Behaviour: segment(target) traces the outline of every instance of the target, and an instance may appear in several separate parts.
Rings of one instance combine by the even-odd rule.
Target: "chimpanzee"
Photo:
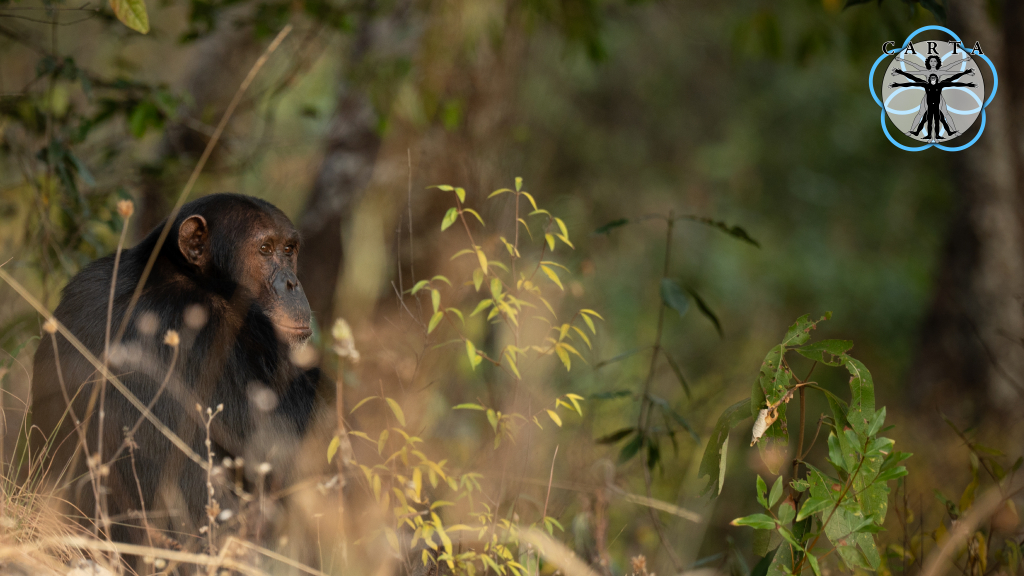
[[[231,482],[219,482],[216,497],[221,511],[239,504],[223,486],[234,486],[236,475],[243,492],[286,475],[316,400],[319,371],[297,366],[294,353],[310,336],[311,312],[296,272],[300,241],[296,229],[280,210],[263,200],[236,194],[213,194],[185,204],[174,221],[120,339],[110,343],[109,364],[112,372],[204,461],[245,463],[225,472]],[[111,535],[116,541],[145,542],[155,525],[181,534],[207,524],[207,472],[174,445],[111,385],[67,340],[57,333],[57,358],[49,333],[45,333],[35,356],[32,413],[34,452],[48,454],[50,479],[59,477],[82,518],[94,518],[98,509],[90,476],[103,475],[101,499],[113,525]],[[114,256],[103,257],[84,268],[67,285],[54,315],[98,358],[103,358]],[[136,246],[121,253],[109,337],[116,337],[144,268],[158,242],[163,222]],[[87,453],[73,422],[80,421]],[[206,421],[210,419],[213,410],[208,454]],[[98,432],[102,432],[102,457],[95,458],[100,445]],[[150,520],[142,520],[143,504]]]

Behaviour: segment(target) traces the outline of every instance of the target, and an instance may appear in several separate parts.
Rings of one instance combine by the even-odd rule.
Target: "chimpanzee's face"
[[[198,267],[202,274],[215,274],[221,277],[228,276],[250,303],[256,304],[272,322],[279,338],[291,344],[298,344],[310,337],[311,309],[296,274],[299,248],[299,235],[289,220],[277,210],[258,210],[251,206],[242,206],[228,213],[208,214],[209,224],[204,216],[194,215],[185,219],[179,227],[179,246],[186,260]]]
[[[309,304],[297,276],[297,262],[299,251],[299,237],[297,231],[283,215],[267,215],[252,229],[249,241],[244,243],[245,259],[249,265],[243,267],[245,277],[241,283],[255,297],[274,324],[279,337],[292,343],[299,343],[311,335],[310,323],[311,315]]]

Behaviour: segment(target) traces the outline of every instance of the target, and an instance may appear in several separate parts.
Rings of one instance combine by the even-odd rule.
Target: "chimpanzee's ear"
[[[203,268],[209,260],[210,249],[208,227],[205,219],[199,215],[192,215],[183,221],[179,229],[178,241],[179,249],[188,262]]]

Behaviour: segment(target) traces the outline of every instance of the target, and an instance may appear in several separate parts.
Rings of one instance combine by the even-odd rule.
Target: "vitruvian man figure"
[[[925,95],[920,106],[921,110],[912,124],[912,129],[908,134],[917,137],[927,126],[927,137],[931,140],[940,140],[945,138],[940,135],[940,124],[948,136],[953,136],[957,131],[949,114],[942,93],[945,88],[958,87],[975,87],[974,83],[964,83],[955,81],[966,75],[974,76],[974,69],[968,69],[940,81],[939,75],[950,75],[948,68],[961,64],[962,60],[941,68],[941,58],[933,55],[926,59],[924,70],[907,60],[901,58],[902,62],[911,66],[917,71],[931,72],[925,79],[896,68],[892,72],[893,77],[898,74],[908,78],[912,82],[898,83],[891,83],[889,88],[904,87],[919,87],[924,89]]]

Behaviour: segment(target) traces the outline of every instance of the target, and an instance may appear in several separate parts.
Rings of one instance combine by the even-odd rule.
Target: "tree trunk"
[[[334,320],[334,296],[343,257],[342,224],[350,214],[356,197],[370,180],[381,142],[376,129],[377,117],[365,92],[360,89],[344,90],[330,126],[325,146],[325,154],[299,226],[302,237],[301,257],[299,261],[299,276],[311,307],[322,328],[328,328]]]
[[[947,159],[954,163],[957,203],[937,277],[934,300],[924,322],[922,338],[911,375],[911,389],[920,403],[948,414],[975,419],[990,409],[1007,416],[1024,402],[1024,317],[1020,299],[1024,291],[1024,227],[1022,223],[1022,177],[1021,118],[1024,63],[1005,56],[1016,54],[1013,44],[1024,30],[1024,8],[1012,2],[1006,4],[1003,31],[994,26],[981,0],[950,3],[950,23],[969,47],[979,40],[987,56],[992,59],[1000,73],[999,93],[987,109],[987,124],[983,136],[967,151],[934,157],[938,161]]]

